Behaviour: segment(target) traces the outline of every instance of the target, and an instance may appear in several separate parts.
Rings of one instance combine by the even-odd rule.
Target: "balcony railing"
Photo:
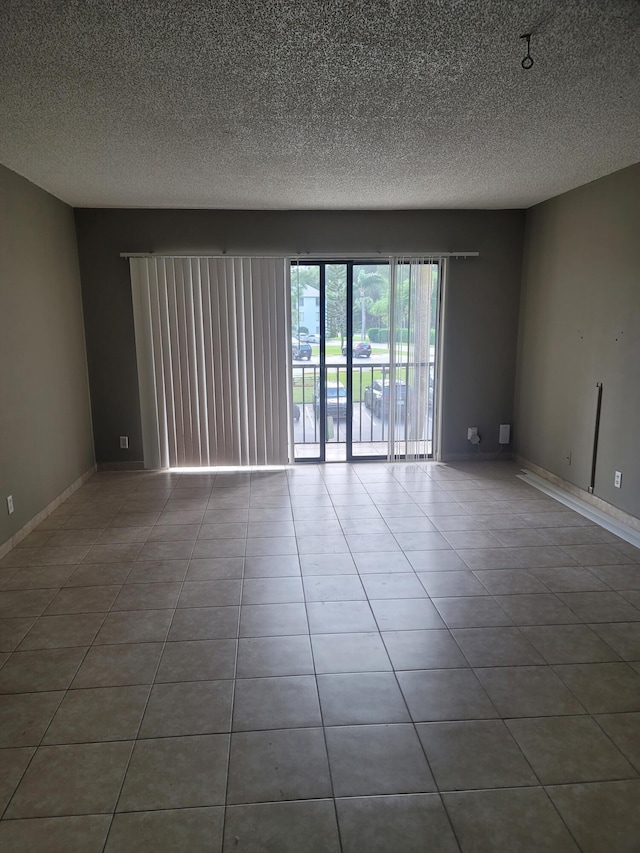
[[[371,451],[365,455],[386,455],[386,448],[389,438],[389,364],[370,362],[365,365],[353,365],[351,369],[352,413],[352,427],[351,438],[354,455],[364,455],[356,445],[368,445]],[[404,396],[400,388],[397,394],[394,423],[394,437],[397,443],[408,440],[427,442],[430,452],[433,427],[433,407],[434,363],[414,363],[396,366],[395,381],[406,388],[407,399],[398,399]],[[293,366],[293,401],[295,405],[294,445],[318,445],[321,439],[320,430],[319,395],[320,365]],[[329,443],[344,443],[348,440],[346,419],[328,416],[325,440]],[[347,389],[348,366],[328,364],[325,369],[326,379],[329,383],[340,383]],[[416,372],[420,370],[425,370],[421,398],[424,402],[424,410],[419,412],[413,403],[412,392],[416,382]],[[300,447],[296,457],[305,457],[310,455]],[[374,383],[378,383],[377,394],[371,392]]]

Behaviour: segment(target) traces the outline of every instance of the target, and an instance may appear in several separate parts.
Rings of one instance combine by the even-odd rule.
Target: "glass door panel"
[[[352,328],[351,346],[347,353],[347,362],[349,366],[352,407],[351,416],[351,458],[386,458],[388,453],[388,398],[384,396],[388,388],[389,362],[389,263],[360,263],[353,265],[353,277],[351,298]]]
[[[321,278],[323,270],[320,264],[291,264],[292,373],[294,456],[296,460],[319,461],[323,458],[322,439],[319,428],[319,419],[315,417],[315,393],[320,381],[320,354],[323,341],[321,318]]]
[[[435,365],[440,269],[438,261],[426,260],[393,263],[357,262],[292,264],[291,274],[294,440],[295,459],[302,461],[340,461],[359,459],[428,457],[433,454]]]

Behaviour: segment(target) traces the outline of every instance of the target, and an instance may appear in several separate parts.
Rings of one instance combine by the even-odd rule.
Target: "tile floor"
[[[322,853],[578,851],[610,853],[640,851],[640,551],[520,481],[511,463],[299,466],[279,473],[99,473],[0,562],[0,850],[78,853],[144,851]]]

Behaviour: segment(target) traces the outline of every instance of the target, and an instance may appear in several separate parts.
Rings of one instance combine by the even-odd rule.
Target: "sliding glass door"
[[[386,261],[360,261],[293,263],[291,268],[292,378],[295,459],[299,461],[343,461],[361,459],[424,458],[433,455],[435,370],[441,263],[435,259],[390,259]]]

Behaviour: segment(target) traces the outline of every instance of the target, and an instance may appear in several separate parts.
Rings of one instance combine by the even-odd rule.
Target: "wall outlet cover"
[[[14,506],[13,495],[8,495],[6,501],[7,499],[7,504],[8,514],[12,514],[14,511]]]
[[[617,488],[621,488],[622,474],[621,472],[617,471],[615,472],[614,481],[614,486]]]
[[[499,443],[504,445],[510,443],[510,424],[500,424],[499,431]]]

